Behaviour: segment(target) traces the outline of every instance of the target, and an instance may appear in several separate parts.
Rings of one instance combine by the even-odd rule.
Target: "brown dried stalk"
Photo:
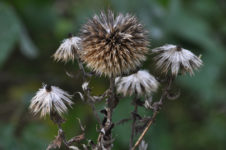
[[[114,128],[114,124],[112,121],[112,117],[114,109],[117,107],[119,101],[119,97],[117,97],[116,93],[115,78],[111,76],[110,81],[110,87],[103,95],[99,96],[92,96],[91,93],[91,89],[88,87],[85,91],[84,89],[84,94],[86,98],[86,102],[91,106],[93,113],[96,118],[100,128],[100,133],[97,140],[97,144],[91,144],[93,145],[91,149],[95,149],[102,150],[102,149],[111,150],[114,139],[112,137],[112,129]],[[157,115],[163,103],[163,100],[169,97],[170,95],[169,91],[171,87],[172,81],[175,79],[172,76],[167,79],[168,83],[166,87],[162,90],[162,95],[159,101],[155,102],[149,107],[153,109],[153,114],[141,128],[143,131],[140,136],[136,142],[134,146],[133,145],[134,137],[137,129],[136,125],[137,121],[137,116],[139,116],[139,114],[137,114],[138,108],[138,106],[141,106],[140,102],[141,102],[136,95],[133,101],[134,109],[132,113],[132,117],[124,119],[115,124],[117,125],[130,120],[132,120],[132,125],[130,141],[129,145],[129,149],[134,150],[138,147],[148,130],[151,126],[156,118]],[[71,148],[70,147],[73,143],[78,142],[86,138],[84,132],[80,135],[74,137],[67,141],[65,137],[64,132],[61,127],[61,122],[59,123],[55,121],[58,125],[59,131],[58,130],[58,135],[54,141],[50,144],[48,148],[55,148],[60,147],[62,142],[64,143],[67,148]],[[95,105],[95,103],[103,100],[106,99],[106,107],[104,111],[102,113],[105,115],[103,120],[101,120],[97,112]],[[94,74],[87,73],[84,68],[82,63],[77,53],[75,54],[79,67],[79,69],[83,76],[83,82],[87,82],[88,78],[92,76]],[[79,94],[81,94],[83,98],[83,96],[80,92]],[[84,129],[80,128],[84,131]]]
[[[83,132],[83,133],[74,137],[73,137],[67,141],[65,135],[64,131],[63,130],[61,125],[62,121],[61,119],[63,118],[55,118],[55,116],[53,116],[51,117],[56,119],[52,120],[54,119],[51,120],[55,121],[53,122],[57,124],[59,129],[58,130],[58,134],[54,140],[48,145],[47,150],[59,148],[61,147],[62,143],[63,143],[69,150],[71,145],[72,147],[73,143],[75,143],[79,142],[85,139],[85,134],[84,132],[85,130],[81,123],[79,119],[78,119],[80,126],[80,127]],[[59,117],[58,115],[57,117]]]
[[[160,109],[163,104],[163,101],[166,97],[167,99],[167,96],[171,87],[172,83],[174,79],[173,75],[172,77],[171,75],[168,79],[168,84],[166,88],[164,89],[161,97],[159,101],[154,103],[153,106],[153,111],[154,111],[152,116],[150,120],[146,126],[142,133],[136,142],[134,146],[133,146],[131,150],[135,150],[136,148],[137,147],[138,147],[144,137],[148,130],[151,126],[156,118],[157,115]]]
[[[136,119],[137,117],[136,116],[138,108],[137,101],[137,95],[135,95],[135,97],[133,101],[134,107],[134,111],[132,113],[132,121],[133,119],[132,124],[131,134],[130,141],[130,145],[129,145],[131,150],[131,147],[132,149],[133,143],[135,132]]]

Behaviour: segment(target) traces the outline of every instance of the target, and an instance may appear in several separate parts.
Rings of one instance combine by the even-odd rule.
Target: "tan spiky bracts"
[[[81,31],[81,35],[83,51],[81,51],[81,58],[87,65],[90,68],[98,74],[110,77],[120,76],[120,75],[129,73],[134,70],[142,64],[140,63],[146,59],[145,55],[148,53],[149,40],[148,42],[147,32],[144,29],[142,25],[138,22],[137,18],[131,15],[127,14],[126,15],[120,14],[115,17],[113,12],[109,11],[105,14],[103,11],[99,16],[96,15],[86,23],[83,27]]]

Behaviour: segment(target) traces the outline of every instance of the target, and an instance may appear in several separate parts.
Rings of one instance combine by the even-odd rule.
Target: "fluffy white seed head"
[[[62,115],[62,113],[67,112],[67,106],[71,106],[73,103],[71,100],[72,96],[70,95],[66,92],[59,88],[54,86],[44,85],[43,85],[32,99],[31,102],[30,107],[29,107],[32,113],[36,114],[40,114],[40,117],[44,117],[48,114],[49,114],[53,111],[59,114],[60,115]]]
[[[66,63],[67,62],[70,60],[74,61],[75,54],[76,54],[77,52],[78,54],[81,49],[81,38],[77,37],[70,37],[70,38],[63,40],[63,41],[60,46],[57,50],[53,56],[55,61],[62,61]]]
[[[138,71],[138,72],[128,76],[124,77],[117,77],[115,80],[116,85],[117,89],[117,93],[120,93],[124,95],[124,96],[128,95],[132,96],[131,95],[135,93],[141,96],[142,95],[149,95],[157,90],[159,84],[157,80],[156,80],[154,76],[153,76],[148,72],[144,70],[143,70]]]
[[[183,73],[189,72],[191,76],[194,72],[193,70],[197,70],[202,64],[202,60],[190,51],[175,45],[168,44],[154,49],[151,51],[156,54],[157,54],[154,59],[155,59],[156,63],[156,68],[160,70],[162,73],[166,74],[171,70],[172,75],[177,76],[178,72]]]

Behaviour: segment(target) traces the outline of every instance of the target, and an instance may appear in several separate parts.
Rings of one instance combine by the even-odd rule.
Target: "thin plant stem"
[[[113,110],[116,106],[117,105],[116,102],[116,94],[115,90],[116,92],[115,87],[116,89],[115,84],[115,79],[116,78],[112,77],[110,79],[110,93],[109,98],[107,102],[107,106],[109,110],[108,112],[109,112],[107,116],[108,119],[111,123],[112,119],[112,116]]]

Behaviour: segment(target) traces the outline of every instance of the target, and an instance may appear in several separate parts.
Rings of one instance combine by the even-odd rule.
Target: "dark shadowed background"
[[[205,65],[192,77],[188,76],[178,77],[176,81],[176,86],[181,92],[181,96],[175,101],[167,101],[156,121],[144,138],[149,144],[149,150],[226,150],[226,50],[226,0],[58,0],[54,1],[50,0],[1,0],[0,3],[0,150],[38,150],[45,149],[50,142],[57,134],[57,127],[51,122],[49,118],[43,119],[35,118],[29,113],[28,108],[30,100],[37,90],[41,87],[42,83],[47,83],[55,85],[73,94],[81,90],[81,76],[78,71],[77,63],[70,63],[66,64],[54,62],[52,56],[62,40],[68,36],[68,33],[78,34],[80,28],[86,22],[88,18],[101,11],[110,8],[115,12],[130,13],[136,15],[150,33],[151,48],[157,47],[167,43],[178,44],[187,49],[191,50],[197,55],[202,54],[202,59]],[[96,129],[96,122],[92,114],[90,107],[82,102],[78,95],[75,94],[73,107],[65,117],[67,121],[63,126],[68,138],[76,134],[81,133],[77,119],[78,116],[86,127],[86,135],[88,139],[96,140],[97,136]],[[130,133],[130,123],[126,123],[121,126],[115,127],[113,134],[116,140],[114,146],[114,150],[128,149],[128,145]],[[113,117],[114,122],[129,116],[132,110],[130,99],[124,98],[120,103]],[[97,95],[102,93],[108,86],[108,82],[106,78],[102,77],[100,78],[94,78],[91,82],[91,87],[93,87],[93,93]],[[145,63],[144,67],[154,74],[156,73],[151,60],[151,55]],[[139,110],[144,116],[152,113],[139,108]],[[76,77],[72,79],[66,75],[67,71]],[[104,102],[98,105],[98,110],[102,109]]]

